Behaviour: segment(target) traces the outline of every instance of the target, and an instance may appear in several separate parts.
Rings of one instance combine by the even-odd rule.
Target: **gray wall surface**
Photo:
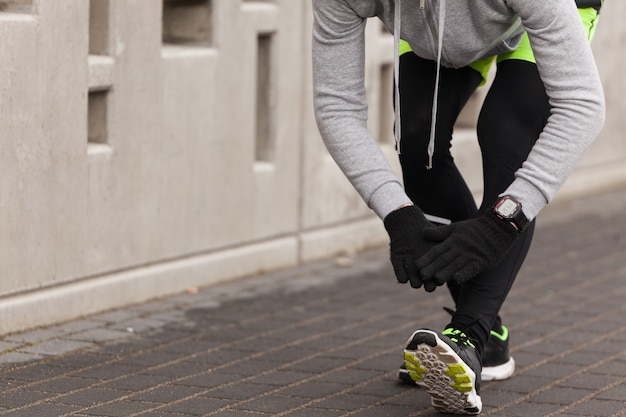
[[[0,334],[65,320],[219,282],[384,245],[388,241],[381,223],[366,207],[327,154],[317,132],[312,109],[310,59],[311,10],[309,0],[207,0],[203,1],[123,0],[0,0],[0,191]],[[608,111],[605,129],[558,197],[568,198],[626,182],[626,142],[624,57],[626,2],[611,1],[606,5],[593,45],[606,89]],[[368,23],[367,78],[371,129],[397,169],[392,136],[391,96],[393,41],[376,20]],[[480,195],[480,161],[472,127],[483,89],[477,93],[456,132],[454,152],[478,199]]]

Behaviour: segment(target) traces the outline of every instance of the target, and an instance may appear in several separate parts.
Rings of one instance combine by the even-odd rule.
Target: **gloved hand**
[[[505,256],[519,235],[514,226],[498,218],[490,209],[488,212],[478,217],[443,226],[427,228],[424,232],[424,238],[439,243],[418,259],[416,264],[424,284],[428,282],[432,285],[441,285],[450,280],[461,282],[468,280],[480,273],[497,265]]]
[[[423,238],[423,230],[428,227],[432,227],[432,225],[425,217],[422,211],[416,206],[407,206],[394,211],[387,215],[384,220],[384,225],[390,237],[390,258],[398,282],[403,283],[409,282],[413,288],[420,288],[423,284],[415,263],[417,259],[435,245],[435,242]],[[429,283],[425,290],[430,291],[435,289],[436,285]]]

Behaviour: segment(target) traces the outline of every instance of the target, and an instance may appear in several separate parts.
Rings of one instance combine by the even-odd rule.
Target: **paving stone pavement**
[[[431,409],[429,397],[419,389],[398,383],[396,377],[406,339],[416,327],[442,328],[449,318],[441,307],[452,305],[444,288],[430,294],[395,284],[385,247],[339,261],[330,260],[215,286],[50,327],[6,336],[0,340],[0,416],[101,416],[336,417],[407,417],[439,415]],[[541,215],[533,247],[502,312],[511,333],[513,355],[518,365],[513,379],[482,384],[483,415],[517,417],[626,416],[626,188],[551,206]]]

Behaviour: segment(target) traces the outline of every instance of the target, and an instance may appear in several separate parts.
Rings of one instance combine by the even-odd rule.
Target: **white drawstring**
[[[445,16],[446,0],[440,0],[439,15],[438,47],[437,56],[437,64],[435,86],[432,111],[431,128],[429,143],[427,148],[428,156],[428,160],[427,169],[431,169],[433,159],[435,143],[435,134],[437,115],[439,88],[441,60],[443,44],[443,39],[445,24]],[[395,129],[394,133],[395,137],[397,153],[401,153],[400,145],[401,137],[401,113],[400,109],[399,76],[399,48],[401,32],[401,0],[396,0],[394,6],[394,66],[395,88]],[[425,0],[420,0],[420,8],[425,8]]]
[[[401,26],[401,0],[396,0],[394,7],[394,61],[395,93],[395,126],[394,133],[397,153],[400,154],[401,123],[400,108],[399,79],[399,50]]]
[[[427,151],[428,153],[428,162],[427,169],[431,169],[433,165],[432,165],[435,143],[435,135],[437,115],[439,88],[440,74],[441,61],[445,23],[445,12],[446,0],[440,0],[439,17],[438,45],[436,78],[433,102],[431,126],[430,138]]]

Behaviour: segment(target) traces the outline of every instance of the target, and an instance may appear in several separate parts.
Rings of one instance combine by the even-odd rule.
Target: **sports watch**
[[[521,203],[511,196],[503,196],[496,202],[492,208],[493,213],[500,219],[511,223],[520,233],[524,231],[530,222],[523,212]]]

